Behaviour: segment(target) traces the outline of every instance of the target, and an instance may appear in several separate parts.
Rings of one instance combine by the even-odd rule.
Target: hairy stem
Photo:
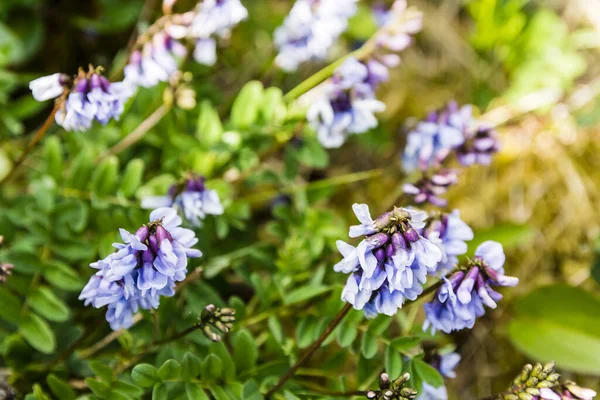
[[[13,168],[9,172],[0,182],[2,184],[10,179],[14,174],[18,168],[25,160],[29,154],[34,148],[39,141],[43,138],[47,131],[53,123],[55,115],[59,109],[61,103],[57,101],[54,107],[40,128],[35,135],[28,144],[24,151],[20,156],[14,163]]]
[[[346,303],[340,311],[326,328],[319,338],[313,343],[305,354],[280,378],[276,385],[269,390],[264,397],[269,398],[283,386],[287,380],[291,378],[295,373],[297,369],[305,363],[311,358],[321,345],[339,324],[353,307],[350,303]]]
[[[143,138],[146,133],[160,122],[161,119],[168,113],[172,106],[164,104],[159,107],[148,117],[133,131],[119,142],[97,158],[95,161],[97,162],[101,161],[107,157],[112,155],[116,155],[127,149],[134,144]]]

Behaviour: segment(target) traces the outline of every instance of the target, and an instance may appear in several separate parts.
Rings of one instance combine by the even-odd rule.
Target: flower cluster
[[[341,146],[349,135],[363,133],[379,125],[375,113],[385,111],[385,104],[377,100],[375,94],[378,85],[389,78],[389,68],[399,64],[399,55],[387,51],[400,52],[412,42],[410,34],[418,32],[421,27],[421,14],[413,10],[406,10],[406,1],[398,0],[384,18],[384,24],[376,36],[375,46],[368,58],[364,62],[352,57],[348,58],[334,73],[332,78],[320,87],[323,93],[321,97],[312,103],[307,113],[307,118],[312,128],[317,132],[317,136],[321,144],[327,148],[336,148]]]
[[[239,0],[205,0],[197,5],[195,10],[180,14],[169,15],[162,18],[154,25],[156,29],[141,37],[130,57],[129,62],[124,71],[126,80],[136,86],[151,87],[161,82],[166,82],[178,69],[178,61],[187,55],[187,49],[179,40],[186,40],[194,42],[194,59],[199,63],[206,65],[213,65],[216,61],[216,38],[228,38],[233,27],[246,18],[248,14],[246,9]]]
[[[456,374],[454,370],[460,361],[462,357],[457,353],[454,352],[443,354],[436,353],[429,357],[428,356],[427,362],[441,373],[441,375],[447,378],[455,378]],[[416,400],[447,400],[447,390],[444,384],[438,387],[435,387],[423,381],[422,390]]]
[[[235,309],[229,308],[216,308],[213,304],[209,304],[202,312],[197,325],[201,328],[201,330],[205,337],[214,342],[220,341],[222,338],[222,334],[227,334],[232,327],[235,320]]]
[[[133,88],[126,82],[119,82],[111,83],[101,74],[102,68],[95,68],[90,65],[87,73],[81,68],[78,75],[72,79],[66,75],[59,73],[39,78],[31,81],[29,86],[36,100],[43,101],[60,97],[60,106],[55,115],[56,122],[68,131],[84,131],[90,128],[94,119],[105,125],[112,119],[118,120],[124,109],[124,103],[133,95]]]
[[[448,333],[466,328],[472,328],[477,318],[485,314],[484,304],[490,308],[496,308],[497,303],[503,296],[491,288],[494,286],[515,286],[518,282],[518,278],[505,276],[503,266],[505,257],[502,247],[498,242],[486,241],[477,248],[473,259],[468,261],[467,266],[454,273],[448,278],[444,278],[444,283],[437,291],[433,300],[425,305],[426,315],[426,320],[424,324],[424,330],[431,328],[432,334],[439,330]]]
[[[366,398],[372,400],[374,399],[379,400],[411,400],[416,398],[417,392],[415,389],[405,386],[405,385],[410,379],[410,374],[405,372],[394,381],[390,381],[389,375],[384,372],[379,377],[379,390],[369,390],[366,394]]]
[[[175,283],[184,279],[187,273],[187,265],[188,257],[194,258],[202,255],[201,251],[191,248],[198,241],[193,231],[180,227],[181,219],[173,208],[158,208],[150,214],[150,222],[139,229],[133,235],[121,228],[121,236],[124,243],[117,243],[113,245],[117,250],[104,259],[91,264],[98,272],[92,276],[78,298],[97,308],[108,306],[106,318],[113,330],[130,327],[133,323],[133,315],[140,309],[158,309],[160,296],[173,296],[175,287]]]
[[[335,271],[350,274],[342,294],[342,300],[350,303],[358,310],[364,310],[365,315],[370,319],[379,313],[394,315],[406,299],[413,300],[421,293],[428,273],[434,273],[443,256],[442,249],[417,232],[425,227],[426,213],[419,211],[394,207],[392,211],[384,213],[375,220],[371,219],[367,204],[354,204],[353,209],[361,224],[350,228],[349,236],[355,238],[365,235],[364,239],[355,247],[342,241],[337,242],[338,249],[344,258],[333,267]]]
[[[339,37],[347,28],[348,19],[356,13],[356,0],[296,0],[289,14],[285,19],[283,25],[276,29],[274,35],[274,41],[279,51],[275,61],[278,66],[286,71],[295,71],[301,63],[311,60],[324,60],[327,56],[329,50]]]
[[[205,178],[202,176],[190,176],[181,183],[171,186],[168,195],[164,196],[150,196],[143,199],[141,204],[143,208],[151,209],[161,207],[173,207],[177,209],[182,210],[185,217],[189,222],[198,227],[202,225],[202,221],[208,214],[213,215],[221,215],[224,211],[217,192],[205,187]]]
[[[451,102],[443,109],[430,113],[426,120],[421,122],[408,134],[407,141],[403,156],[403,166],[406,172],[418,170],[422,172],[424,176],[417,183],[403,185],[404,193],[410,195],[419,204],[426,202],[442,207],[446,205],[446,200],[439,197],[458,182],[456,170],[442,167],[451,153],[455,153],[460,165],[467,166],[478,164],[488,165],[491,161],[492,157],[499,149],[496,132],[490,127],[480,124],[473,118],[471,106],[459,107],[456,102]]]
[[[317,132],[317,136],[321,144],[327,148],[336,148],[341,146],[345,141],[348,135],[363,133],[377,126],[378,122],[374,114],[385,110],[385,104],[376,99],[374,89],[371,83],[372,75],[366,65],[353,58],[349,58],[337,69],[332,79],[325,84],[324,88],[326,95],[318,99],[312,104],[307,113],[307,118],[313,129]]]
[[[514,379],[508,392],[500,396],[503,400],[518,400],[522,399],[535,400],[593,400],[597,394],[593,389],[583,388],[572,382],[568,381],[562,382],[560,376],[555,370],[555,363],[551,362],[542,366],[539,362],[533,366],[530,364],[525,365],[520,375]]]
[[[450,271],[458,262],[458,256],[466,253],[468,248],[466,242],[472,240],[474,236],[472,229],[461,219],[459,210],[455,210],[450,213],[432,213],[426,221],[426,225],[419,233],[427,239],[439,245],[443,251],[443,259],[438,265],[436,271],[437,275],[444,275]]]

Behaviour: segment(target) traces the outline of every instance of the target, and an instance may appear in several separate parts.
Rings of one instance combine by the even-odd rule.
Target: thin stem
[[[34,148],[39,141],[43,138],[47,131],[53,123],[55,115],[61,106],[61,102],[57,101],[54,107],[44,122],[18,159],[14,163],[13,168],[9,172],[0,182],[0,184],[4,183],[12,177],[18,168],[25,160],[29,154]]]
[[[297,382],[305,387],[313,393],[317,393],[323,395],[331,396],[340,397],[367,396],[366,395],[369,391],[365,390],[341,391],[331,390],[314,385],[307,382]]]
[[[291,378],[299,367],[306,363],[311,358],[321,345],[329,336],[349,312],[352,308],[351,303],[346,303],[340,311],[326,328],[319,338],[314,342],[303,356],[280,378],[276,385],[267,392],[265,396],[267,398],[271,397],[276,392],[285,384],[285,382]]]
[[[101,161],[107,157],[113,155],[117,155],[131,146],[143,138],[146,133],[160,122],[161,119],[168,113],[172,105],[162,104],[133,131],[119,142],[112,147],[107,151],[98,157],[95,161],[97,162]]]
[[[283,99],[287,101],[291,101],[296,99],[330,77],[340,65],[349,58],[353,57],[358,59],[362,59],[369,55],[374,49],[374,41],[371,39],[358,49],[346,55],[325,67],[308,78],[295,87],[286,94]]]

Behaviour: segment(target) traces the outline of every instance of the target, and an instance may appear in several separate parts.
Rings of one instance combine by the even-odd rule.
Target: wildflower
[[[438,197],[445,194],[450,187],[458,183],[458,175],[456,171],[451,169],[443,169],[433,174],[429,177],[424,177],[415,183],[414,184],[410,183],[403,185],[403,190],[405,194],[412,196],[413,200],[416,204],[422,204],[427,202],[439,207],[445,207],[448,200]]]
[[[489,165],[491,162],[492,157],[499,149],[499,143],[497,137],[496,131],[490,127],[485,125],[478,128],[478,129],[469,131],[464,142],[456,151],[459,162],[464,166],[469,166],[474,164]]]
[[[41,102],[59,97],[65,91],[65,87],[69,81],[70,78],[66,75],[61,73],[56,73],[51,75],[38,78],[30,82],[29,87],[32,92],[34,99]]]
[[[187,272],[187,257],[196,258],[202,255],[201,251],[190,248],[198,241],[193,231],[179,227],[181,219],[173,208],[158,208],[150,214],[150,223],[143,226],[134,234],[121,229],[121,237],[124,243],[114,243],[116,251],[104,259],[89,265],[99,270],[85,286],[79,298],[96,308],[108,306],[106,318],[113,330],[130,327],[133,323],[133,316],[139,308],[146,309],[158,308],[160,296],[173,296],[175,283],[184,280]]]
[[[438,290],[433,300],[425,305],[427,317],[424,326],[424,331],[430,328],[433,334],[437,329],[447,333],[452,331],[473,327],[476,319],[485,314],[484,305],[491,308],[496,308],[496,302],[503,298],[500,294],[493,290],[491,286],[515,286],[518,282],[518,278],[505,276],[503,266],[505,259],[502,247],[498,242],[486,241],[477,248],[474,259],[469,261],[465,269],[456,272],[448,278],[444,278],[444,284]]]
[[[206,218],[206,215],[221,215],[224,211],[217,192],[205,187],[205,178],[202,176],[196,176],[192,175],[180,184],[174,185],[170,188],[168,196],[150,196],[142,199],[142,208],[172,207],[182,210],[186,219],[195,226],[202,226],[202,220]]]
[[[460,210],[453,210],[452,213],[439,213],[431,215],[427,220],[425,228],[421,232],[422,236],[439,245],[443,249],[443,260],[438,264],[437,275],[444,275],[452,269],[458,262],[458,256],[466,253],[468,248],[466,242],[472,240],[474,236],[472,230],[465,222],[460,219]]]
[[[185,56],[187,52],[185,46],[168,34],[164,32],[159,32],[152,37],[152,40],[145,43],[142,49],[133,51],[130,57],[128,65],[124,68],[125,81],[135,86],[148,88],[156,85],[160,82],[166,82],[178,69],[177,60]]]
[[[349,235],[354,238],[365,235],[364,239],[356,247],[339,240],[336,245],[344,258],[333,267],[335,271],[350,274],[342,294],[342,300],[350,303],[358,310],[363,309],[368,319],[380,313],[394,315],[406,299],[414,300],[421,293],[429,271],[434,272],[443,256],[441,249],[418,233],[425,225],[426,213],[409,209],[395,208],[374,220],[370,216],[368,206],[364,204],[354,204],[353,209],[361,224],[350,227]]]
[[[196,40],[194,55],[194,59],[199,63],[206,65],[213,65],[216,61],[216,41],[215,37],[225,39],[229,37],[231,33],[231,29],[240,22],[247,18],[248,14],[247,10],[239,0],[206,0],[197,5],[196,14],[191,24],[189,35]]]
[[[390,381],[389,375],[384,372],[379,376],[379,390],[376,391],[372,390],[367,391],[366,395],[366,399],[389,400],[395,399],[400,400],[408,400],[415,399],[417,394],[417,390],[404,386],[410,379],[410,374],[405,372],[400,377],[393,381]]]
[[[336,71],[331,81],[326,84],[325,89],[326,95],[314,102],[307,112],[307,118],[313,128],[317,132],[317,136],[321,144],[327,148],[341,147],[348,135],[363,133],[377,126],[378,122],[374,114],[385,110],[385,104],[377,100],[372,87],[368,82],[369,74],[367,66],[353,58],[348,58]]]
[[[425,121],[419,123],[413,131],[409,132],[403,158],[403,167],[408,172],[418,169],[424,171],[432,167],[439,166],[453,149],[463,144],[465,140],[465,133],[473,123],[471,112],[471,106],[464,106],[460,108],[455,102],[451,102],[448,106],[443,109],[430,113]]]
[[[285,19],[283,25],[276,29],[274,36],[274,41],[279,51],[275,61],[278,66],[289,72],[295,71],[301,63],[311,60],[324,60],[327,56],[329,50],[339,37],[346,30],[348,19],[356,13],[356,0],[296,0],[289,14]]]
[[[455,378],[456,374],[454,370],[461,358],[459,354],[454,352],[442,354],[435,352],[433,355],[426,357],[427,362],[441,373],[442,376],[449,378]],[[422,390],[416,400],[447,400],[448,398],[446,386],[442,385],[438,387],[435,387],[423,381]]]
[[[112,118],[118,120],[124,109],[124,102],[133,94],[131,86],[125,82],[111,83],[101,75],[101,68],[94,69],[91,64],[87,73],[81,69],[68,92],[68,96],[55,115],[56,122],[68,131],[84,131],[90,128],[94,119],[106,125]]]

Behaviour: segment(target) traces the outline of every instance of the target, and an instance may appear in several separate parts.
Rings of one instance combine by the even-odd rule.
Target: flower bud
[[[404,232],[404,238],[405,238],[407,242],[415,242],[419,240],[419,235],[416,230],[415,230],[411,227]]]
[[[391,243],[393,247],[396,251],[401,249],[404,250],[407,248],[407,244],[405,239],[403,235],[399,232],[397,232],[392,235],[391,239]]]

